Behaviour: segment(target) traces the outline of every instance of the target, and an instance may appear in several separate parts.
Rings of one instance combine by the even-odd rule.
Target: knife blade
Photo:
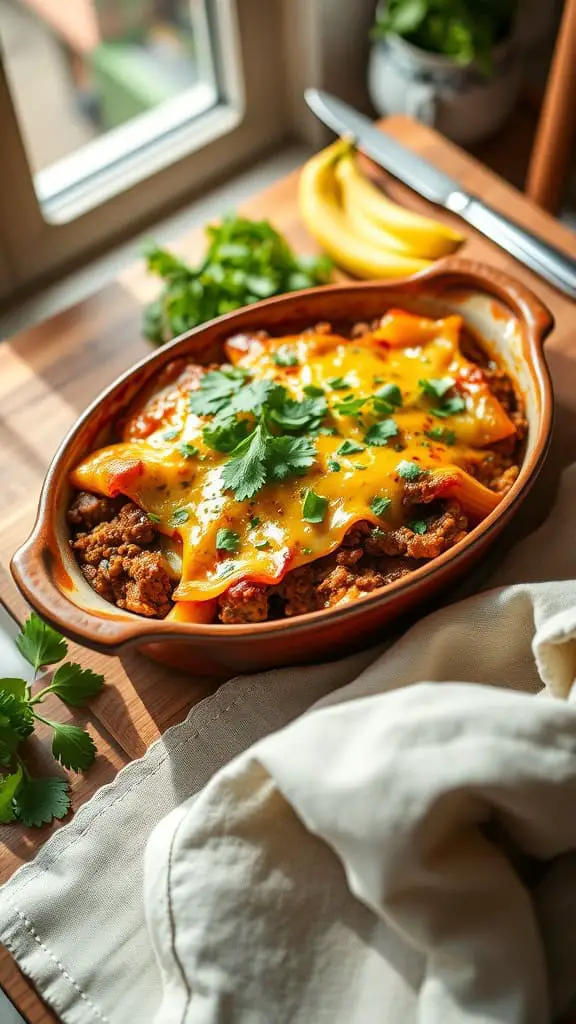
[[[429,201],[456,214],[506,251],[570,297],[576,298],[576,261],[484,203],[480,198],[464,190],[458,182],[374,126],[369,119],[339,99],[321,90],[306,89],[305,99],[309,107],[321,121],[339,135],[350,136],[358,148],[382,167]]]

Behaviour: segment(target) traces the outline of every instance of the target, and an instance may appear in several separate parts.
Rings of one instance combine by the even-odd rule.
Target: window
[[[210,23],[208,0],[66,0],[1,0],[0,21],[6,72],[33,177],[35,192],[48,222],[67,221],[174,159],[173,142],[178,135],[185,150],[198,147],[204,114],[214,111],[226,93],[225,83],[217,80],[216,62],[235,71],[227,83],[231,118],[219,126],[222,131],[241,116],[241,83],[237,59],[237,40],[230,40],[230,17],[223,19],[222,5],[215,5]]]
[[[208,183],[230,174],[241,162],[274,145],[287,133],[284,72],[278,57],[282,35],[283,5],[255,0],[0,0],[0,131],[3,153],[0,196],[0,297],[16,287],[56,274],[183,202]]]

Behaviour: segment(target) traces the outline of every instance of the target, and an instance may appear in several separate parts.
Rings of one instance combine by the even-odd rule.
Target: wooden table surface
[[[25,615],[25,607],[10,578],[8,566],[11,554],[31,529],[43,476],[60,440],[87,404],[123,371],[150,350],[140,335],[141,305],[155,294],[156,288],[140,264],[124,272],[116,282],[84,302],[0,346],[0,553],[0,596],[17,617]],[[132,651],[118,660],[81,649],[72,650],[75,659],[105,674],[108,687],[80,714],[70,709],[68,718],[86,723],[95,740],[99,757],[86,775],[72,777],[73,808],[77,808],[131,760],[139,756],[169,726],[182,719],[190,707],[208,693],[214,684],[157,666]],[[549,501],[561,466],[574,459],[576,452],[576,304],[547,285],[471,228],[462,255],[504,267],[536,291],[556,316],[556,327],[545,346],[555,385],[557,413],[552,453],[534,495],[523,516],[523,529],[536,522]],[[431,130],[402,117],[385,121],[384,128],[460,180],[464,187],[575,257],[576,236],[475,160]],[[271,219],[299,251],[313,252],[317,248],[299,221],[296,196],[298,174],[293,174],[242,206],[246,215]],[[5,881],[20,864],[30,859],[52,831],[52,826],[34,830],[14,825],[1,827],[0,881]],[[5,951],[0,954],[0,979],[18,1009],[33,1023],[55,1020]],[[390,193],[410,207],[431,213],[429,205],[393,180],[386,181]],[[194,260],[203,250],[203,232],[195,232],[175,243],[173,248]],[[51,763],[42,733],[30,743],[29,760]],[[47,716],[64,718],[68,711],[56,699]],[[435,214],[450,220],[450,214]]]

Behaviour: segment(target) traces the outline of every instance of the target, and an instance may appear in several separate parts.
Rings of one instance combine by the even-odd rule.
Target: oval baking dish
[[[152,658],[200,673],[227,674],[331,658],[383,637],[385,626],[400,615],[413,610],[469,571],[516,511],[537,476],[547,450],[552,422],[552,392],[541,346],[553,323],[550,313],[528,289],[502,272],[454,257],[404,281],[336,284],[270,299],[204,325],[155,352],[125,374],[90,406],[67,436],[53,460],[43,488],[36,525],[30,538],[14,555],[12,569],[16,582],[34,609],[61,632],[83,644],[108,653],[117,653],[124,645],[136,645]],[[70,532],[65,518],[72,494],[68,473],[91,451],[108,442],[111,425],[139,391],[172,359],[183,356],[202,365],[221,361],[225,338],[242,331],[265,330],[274,335],[293,334],[317,322],[368,321],[381,316],[392,306],[435,318],[457,313],[513,380],[522,396],[529,426],[525,455],[517,480],[493,511],[453,547],[394,583],[349,603],[288,618],[241,625],[203,624],[144,618],[110,604],[90,588],[70,550]]]

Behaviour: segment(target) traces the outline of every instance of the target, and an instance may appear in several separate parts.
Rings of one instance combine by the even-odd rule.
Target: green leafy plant
[[[36,778],[31,776],[20,754],[21,743],[34,732],[35,722],[40,721],[52,729],[52,754],[63,766],[76,772],[83,771],[93,763],[96,751],[92,738],[85,730],[77,726],[53,721],[40,714],[38,709],[48,694],[53,693],[69,706],[80,707],[101,690],[104,684],[104,677],[73,662],[64,662],[54,671],[50,683],[33,693],[33,685],[16,678],[0,678],[0,823],[18,820],[29,826],[39,826],[66,815],[70,805],[68,779],[56,777]],[[32,612],[17,639],[17,646],[24,658],[33,666],[36,678],[41,668],[57,664],[66,656],[68,647],[63,637]]]
[[[157,344],[163,344],[176,336],[213,318],[277,294],[298,290],[327,282],[331,276],[333,263],[326,257],[296,256],[284,238],[266,221],[254,221],[231,214],[219,224],[206,229],[209,245],[205,258],[197,267],[192,267],[165,249],[151,243],[145,252],[148,270],[164,280],[164,287],[158,299],[147,306],[144,312],[143,328],[145,336]]]
[[[384,4],[379,5],[372,34],[374,38],[381,39],[392,34],[400,35],[423,50],[448,56],[458,64],[465,65],[474,60],[487,73],[491,72],[493,47],[511,33],[518,0],[389,0]]]

